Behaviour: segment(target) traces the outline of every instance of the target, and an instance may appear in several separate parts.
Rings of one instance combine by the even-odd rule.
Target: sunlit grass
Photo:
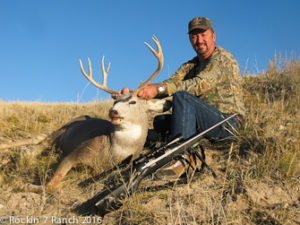
[[[104,220],[105,224],[290,224],[298,224],[299,206],[298,202],[300,170],[299,166],[300,152],[300,62],[296,60],[279,64],[275,56],[266,73],[255,76],[243,76],[243,83],[245,94],[245,101],[247,109],[246,122],[244,129],[239,131],[240,135],[236,143],[226,150],[219,151],[211,144],[206,150],[208,163],[219,176],[214,179],[208,171],[196,175],[192,181],[184,182],[166,182],[146,179],[141,185],[140,191],[124,202],[124,206],[106,216]],[[41,135],[49,134],[77,116],[84,115],[108,119],[108,110],[112,101],[97,103],[78,104],[68,103],[55,103],[51,104],[41,103],[14,102],[10,103],[0,102],[0,145],[4,143],[11,143]],[[21,186],[27,182],[44,184],[52,174],[59,159],[55,149],[49,149],[48,154],[38,157],[33,162],[29,153],[35,150],[35,146],[22,146],[0,151],[0,186],[4,192],[8,191],[14,195],[19,196]],[[90,177],[92,173],[87,167],[73,170],[67,175],[59,192],[52,195],[35,195],[35,201],[40,202],[40,208],[31,208],[33,215],[65,215],[73,216],[72,207],[92,197],[101,190],[101,181],[84,188],[78,186],[78,183]],[[0,194],[0,204],[4,205],[6,196]],[[20,206],[15,211],[20,212],[24,209]]]

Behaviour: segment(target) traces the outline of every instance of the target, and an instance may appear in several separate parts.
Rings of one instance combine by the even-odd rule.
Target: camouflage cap
[[[212,23],[211,22],[207,17],[197,17],[195,18],[189,22],[188,29],[188,34],[190,34],[193,30],[198,29],[206,30],[210,29],[214,32]]]

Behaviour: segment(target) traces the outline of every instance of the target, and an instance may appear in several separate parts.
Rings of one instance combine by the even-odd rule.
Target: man
[[[241,83],[240,73],[238,64],[232,55],[224,49],[215,45],[216,37],[211,21],[205,17],[197,17],[190,21],[188,27],[188,31],[190,42],[197,55],[197,56],[182,65],[175,73],[172,77],[158,84],[153,84],[146,87],[137,94],[141,99],[150,99],[157,97],[173,96],[172,117],[162,117],[170,121],[170,126],[171,138],[182,134],[186,140],[192,136],[205,130],[232,114],[238,112],[240,116],[232,119],[228,123],[213,130],[207,134],[206,138],[216,140],[222,140],[227,139],[233,136],[236,130],[243,122],[242,117],[245,113]],[[167,173],[174,173],[180,175],[186,166],[179,162],[163,169]],[[192,161],[193,157],[185,156],[187,160]],[[123,89],[122,93],[128,92],[128,89]],[[165,124],[160,121],[156,124]]]

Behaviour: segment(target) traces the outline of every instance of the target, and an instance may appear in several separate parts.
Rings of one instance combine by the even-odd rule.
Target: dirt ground
[[[102,217],[95,215],[80,216],[74,209],[101,191],[103,187],[103,181],[95,181],[85,186],[80,185],[92,175],[89,168],[81,168],[72,170],[65,179],[60,190],[52,194],[44,192],[39,194],[22,192],[20,188],[24,183],[17,176],[15,182],[1,185],[0,204],[0,220],[2,224],[300,224],[300,188],[299,181],[286,183],[268,176],[260,180],[251,179],[248,168],[258,155],[253,154],[241,159],[235,147],[224,151],[206,149],[206,160],[208,165],[217,174],[216,179],[208,169],[195,173],[192,179],[163,180],[152,178],[147,178],[142,183],[138,192],[125,201],[121,208],[111,212]],[[34,146],[21,146],[18,150],[30,152],[34,150]]]

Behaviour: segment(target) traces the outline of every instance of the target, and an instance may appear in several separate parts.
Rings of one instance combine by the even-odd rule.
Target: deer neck
[[[129,156],[138,152],[139,153],[143,148],[146,138],[148,128],[146,126],[146,128],[141,125],[134,124],[130,123],[126,123],[124,124],[123,124],[121,129],[117,128],[113,135],[112,142],[112,153],[113,159],[117,161],[122,160]]]
[[[114,134],[114,142],[117,141],[126,141],[127,144],[129,140],[133,141],[137,140],[141,137],[142,133],[142,126],[140,125],[129,123],[124,123],[123,122],[122,127],[117,127]]]

